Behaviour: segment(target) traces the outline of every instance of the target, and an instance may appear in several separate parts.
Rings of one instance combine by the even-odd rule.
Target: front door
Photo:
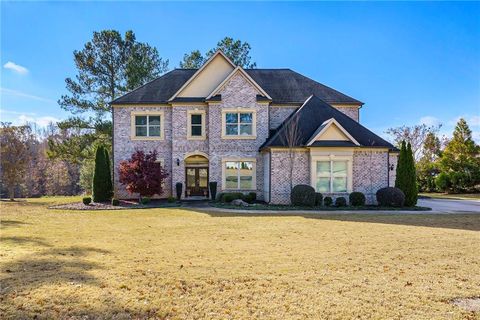
[[[186,197],[193,196],[201,196],[208,197],[208,167],[186,167]]]

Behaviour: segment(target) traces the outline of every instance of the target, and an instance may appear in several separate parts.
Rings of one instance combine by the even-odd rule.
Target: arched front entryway
[[[195,154],[189,156],[185,158],[185,197],[208,197],[208,175],[209,167],[208,158],[201,154]]]

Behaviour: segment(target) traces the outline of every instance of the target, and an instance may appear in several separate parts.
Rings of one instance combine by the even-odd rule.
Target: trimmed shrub
[[[119,199],[113,198],[112,198],[111,202],[112,206],[119,206],[120,204],[120,203]]]
[[[83,197],[82,201],[84,205],[88,205],[90,204],[92,200],[91,197]]]
[[[181,198],[182,193],[183,185],[181,182],[177,182],[175,186],[176,188],[176,192],[177,200],[180,200]]]
[[[107,184],[107,189],[108,195],[110,199],[113,197],[113,185],[111,169],[110,158],[108,150],[104,147],[105,156],[105,160],[106,164],[105,167],[109,169],[107,170],[106,174]]]
[[[364,206],[366,202],[366,198],[364,194],[361,192],[351,192],[349,196],[349,202],[351,206]]]
[[[397,166],[395,186],[404,192],[405,198],[405,206],[412,206],[416,205],[418,196],[418,191],[415,166],[415,163],[412,150],[410,143],[406,144],[404,140],[402,143]]]
[[[314,188],[308,185],[297,185],[292,189],[290,198],[291,202],[292,205],[297,206],[306,206],[313,207],[315,204],[315,192]]]
[[[249,192],[248,195],[253,199],[251,200],[256,201],[257,197],[257,196],[256,192]]]
[[[379,189],[376,193],[376,197],[377,201],[380,206],[395,207],[401,207],[404,205],[405,201],[405,195],[401,189],[393,187],[386,187]]]
[[[223,195],[226,193],[221,192],[217,194],[215,200],[216,201],[221,202],[223,198]]]
[[[212,200],[215,200],[216,199],[217,189],[217,182],[209,182],[210,195]]]
[[[141,204],[145,205],[150,203],[151,199],[150,197],[142,197],[140,201]]]
[[[324,205],[328,207],[332,205],[333,203],[333,199],[329,196],[328,196],[324,198]]]
[[[97,148],[96,152],[94,173],[93,177],[92,196],[94,202],[100,202],[109,201],[111,198],[113,193],[112,190],[112,185],[110,169],[109,164],[109,160],[105,159],[108,153],[103,146],[99,145]]]
[[[254,198],[249,194],[245,195],[244,194],[243,199],[244,201],[250,204],[254,202]]]
[[[174,203],[176,200],[176,198],[172,196],[170,196],[167,198],[167,202],[170,203]]]
[[[224,202],[228,203],[234,201],[232,200],[241,199],[243,200],[244,196],[243,193],[239,192],[232,192],[228,193],[224,193],[222,196],[221,201]]]
[[[335,206],[338,207],[345,207],[347,206],[347,202],[345,197],[337,197],[335,200]]]
[[[323,201],[323,196],[322,194],[317,192],[316,194],[315,192],[315,206],[321,206]]]

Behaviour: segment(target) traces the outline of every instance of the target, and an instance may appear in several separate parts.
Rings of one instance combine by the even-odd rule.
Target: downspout
[[[387,153],[387,187],[390,187],[390,148]]]

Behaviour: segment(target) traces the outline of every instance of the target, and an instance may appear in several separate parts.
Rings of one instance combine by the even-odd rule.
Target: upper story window
[[[202,140],[206,138],[205,127],[205,110],[189,110],[187,117],[188,121],[187,126],[187,139],[192,140]]]
[[[132,129],[132,139],[140,140],[144,139],[148,140],[150,139],[159,140],[163,140],[163,119],[164,115],[163,112],[132,112]]]
[[[223,111],[222,128],[222,138],[227,139],[252,139],[256,138],[256,112],[253,110],[244,110],[240,109],[236,110],[227,110],[229,109]]]

